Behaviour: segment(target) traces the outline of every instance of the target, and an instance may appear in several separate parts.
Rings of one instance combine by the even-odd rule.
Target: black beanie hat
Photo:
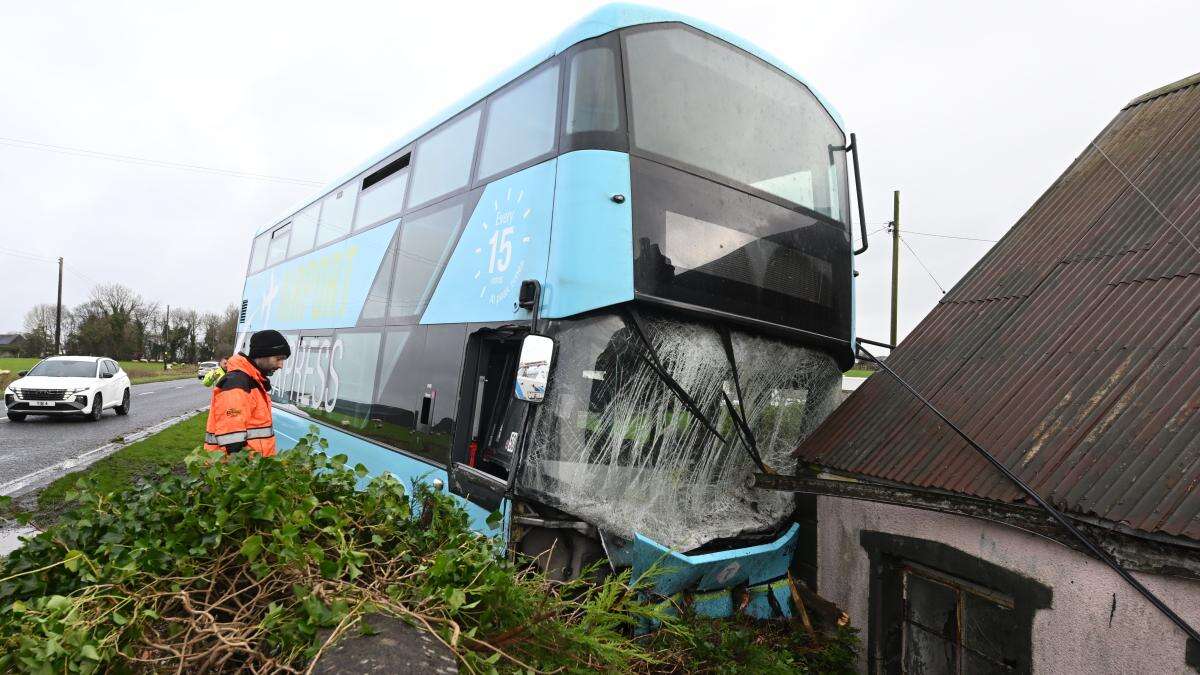
[[[248,356],[252,359],[270,356],[279,356],[290,357],[291,353],[290,347],[283,335],[275,330],[264,330],[255,333],[251,336]]]

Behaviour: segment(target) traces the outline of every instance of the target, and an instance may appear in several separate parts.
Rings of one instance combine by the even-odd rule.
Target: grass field
[[[196,370],[194,365],[186,364],[176,364],[172,370],[164,371],[161,363],[148,362],[120,361],[121,367],[130,377],[133,384],[179,379],[196,376]],[[0,358],[0,388],[4,387],[17,378],[17,372],[32,368],[41,359],[33,358]]]
[[[844,376],[851,377],[862,377],[864,378],[874,374],[877,371],[865,370],[852,370],[844,372]]]
[[[37,498],[37,508],[42,520],[54,517],[65,505],[65,496],[82,476],[87,475],[103,493],[133,484],[140,477],[153,475],[158,469],[180,466],[184,457],[203,442],[207,414],[201,413],[129,445],[83,469],[58,478],[41,491]]]

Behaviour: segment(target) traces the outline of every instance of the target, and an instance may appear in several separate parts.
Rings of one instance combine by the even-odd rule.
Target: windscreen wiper
[[[740,379],[732,344],[731,335],[727,325],[722,324],[719,331],[726,356],[731,369],[738,406],[736,410],[723,388],[722,396],[730,415],[741,434],[742,439],[751,458],[762,472],[767,474],[776,473],[766,466],[761,457],[753,431],[749,426],[743,403],[744,398],[740,385]]]
[[[638,335],[645,350],[645,354],[639,354],[643,359],[676,396],[688,411],[711,433],[727,445],[729,441],[717,429],[708,417],[701,410],[694,400],[670,374],[663,365],[645,330],[640,315],[634,307],[627,307],[628,319],[625,323]]]

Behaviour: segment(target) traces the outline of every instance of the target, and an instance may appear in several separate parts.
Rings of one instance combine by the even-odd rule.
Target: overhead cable
[[[944,295],[946,291],[944,288],[910,245],[905,240],[903,236],[900,236],[899,239],[910,252],[924,270],[929,277]]]
[[[902,230],[902,234],[909,235],[909,234],[923,236],[950,239],[972,241],[990,243],[997,243],[998,240],[952,235],[922,232],[915,231],[906,228]]]
[[[1161,599],[1137,580],[1130,572],[1071,523],[1069,519],[987,450],[960,428],[881,359],[874,357],[859,340],[857,348],[861,353],[884,370],[926,408],[936,416],[989,463],[1022,491],[1094,556],[1114,571],[1191,639],[1200,642],[1200,633],[1174,611]]]
[[[1198,253],[1200,253],[1200,247],[1197,246],[1172,219],[1168,217],[1146,193],[1134,183],[1120,167],[1116,165],[1102,149],[1093,142],[1089,143],[1118,173],[1125,181],[1132,188],[1171,226],[1190,247]]]
[[[148,158],[31,141],[23,139],[0,136],[0,145],[84,157],[102,159],[136,165],[166,168],[233,177],[276,182],[304,187],[321,187],[323,182],[285,177],[193,164]]]
[[[56,263],[56,259],[50,258],[5,247],[0,247],[0,254],[2,254],[37,262]]]

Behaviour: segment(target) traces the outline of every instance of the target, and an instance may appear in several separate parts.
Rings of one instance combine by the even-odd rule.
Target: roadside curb
[[[70,472],[89,465],[112,454],[125,447],[207,410],[209,406],[202,407],[163,421],[125,436],[120,442],[112,442],[83,453],[0,485],[0,496],[20,496],[45,485]]]

